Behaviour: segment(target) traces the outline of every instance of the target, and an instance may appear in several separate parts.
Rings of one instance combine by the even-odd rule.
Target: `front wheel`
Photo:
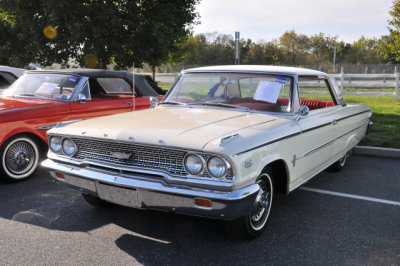
[[[37,142],[29,136],[21,135],[13,137],[6,141],[0,149],[1,161],[1,177],[5,180],[9,182],[18,182],[23,181],[31,177],[31,176],[38,167],[40,154]]]
[[[235,237],[246,240],[250,240],[257,237],[265,230],[271,209],[274,192],[273,185],[273,176],[271,171],[267,169],[260,175],[256,183],[261,187],[257,195],[252,208],[248,214],[235,220],[225,222],[228,233]]]

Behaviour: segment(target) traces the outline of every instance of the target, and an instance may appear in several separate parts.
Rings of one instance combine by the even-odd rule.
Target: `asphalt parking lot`
[[[340,173],[323,172],[304,185],[287,196],[281,196],[275,199],[269,226],[261,237],[251,242],[240,241],[227,236],[222,222],[188,216],[118,207],[110,209],[97,209],[89,205],[81,198],[79,193],[52,182],[49,176],[43,169],[39,170],[34,178],[24,183],[12,184],[0,183],[0,265],[119,265],[136,264],[159,265],[353,265],[400,265],[400,161],[362,156],[353,156],[347,160],[346,168]]]

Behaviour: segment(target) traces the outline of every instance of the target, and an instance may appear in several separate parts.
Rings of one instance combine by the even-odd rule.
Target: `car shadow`
[[[360,256],[359,246],[370,242],[366,236],[376,239],[382,234],[388,239],[392,235],[394,219],[377,216],[372,212],[367,214],[364,209],[366,202],[350,202],[345,199],[333,197],[297,190],[287,195],[278,195],[274,200],[270,219],[266,229],[260,237],[252,241],[243,241],[231,237],[226,233],[223,221],[156,211],[140,210],[119,206],[101,209],[93,207],[84,201],[79,192],[67,188],[54,182],[45,170],[39,169],[34,178],[24,182],[13,184],[0,183],[0,218],[41,227],[50,230],[87,233],[97,229],[103,230],[107,237],[100,240],[93,233],[93,246],[99,241],[111,240],[112,244],[141,264],[176,264],[180,265],[219,264],[249,265],[280,264],[323,264],[327,261],[338,264],[365,264],[365,259],[376,250],[363,248]],[[317,182],[330,185],[329,178],[335,178],[335,174],[324,172],[313,179]],[[383,232],[376,234],[376,224],[385,224]],[[363,217],[363,227],[360,229],[359,217]],[[342,253],[345,248],[347,256],[341,257],[337,255]],[[345,177],[348,169],[341,174]],[[356,252],[358,257],[352,256]]]
[[[226,263],[235,259],[238,264],[247,264],[248,258],[243,257],[242,251],[234,252],[227,258],[220,258],[222,252],[232,252],[232,249],[245,249],[253,252],[260,251],[265,248],[259,244],[266,241],[270,242],[272,238],[278,238],[277,233],[273,231],[276,226],[267,229],[263,235],[254,241],[248,242],[235,239],[228,235],[225,230],[224,222],[216,220],[157,211],[141,210],[119,206],[111,208],[95,208],[84,201],[79,192],[70,189],[53,181],[47,172],[43,169],[39,169],[33,178],[24,182],[12,184],[0,182],[0,217],[5,219],[37,226],[51,230],[74,232],[89,232],[107,225],[113,224],[125,229],[130,232],[118,236],[115,245],[141,263],[146,264],[167,264],[171,263],[190,264],[208,263],[212,261]],[[279,208],[273,210],[272,217],[280,217],[275,210]],[[277,201],[275,205],[282,204]]]

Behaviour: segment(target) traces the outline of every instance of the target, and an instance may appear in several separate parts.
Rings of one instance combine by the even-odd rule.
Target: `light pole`
[[[335,65],[336,55],[336,46],[332,47],[334,48],[333,61],[333,70],[335,73],[336,69]]]
[[[240,36],[240,32],[235,32],[235,64],[238,65],[240,64],[240,55],[239,44]]]

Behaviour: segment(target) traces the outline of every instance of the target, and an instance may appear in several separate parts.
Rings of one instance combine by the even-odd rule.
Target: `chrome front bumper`
[[[251,209],[253,205],[259,189],[258,185],[254,184],[244,188],[233,191],[217,191],[184,186],[167,184],[161,180],[144,179],[143,177],[132,175],[128,177],[98,169],[78,167],[48,159],[41,164],[50,170],[50,173],[54,179],[65,184],[70,187],[81,192],[94,195],[104,200],[125,206],[144,209],[152,209],[206,217],[219,219],[230,220],[238,218],[247,214]],[[211,207],[202,207],[195,204],[195,199],[207,199],[211,200]],[[57,177],[56,173],[63,173],[64,179]]]

